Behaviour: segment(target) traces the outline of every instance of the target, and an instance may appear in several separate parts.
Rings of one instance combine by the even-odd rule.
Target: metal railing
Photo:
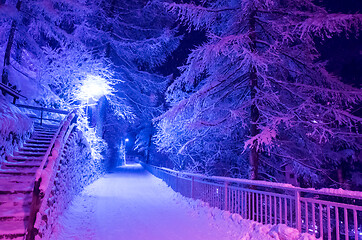
[[[51,192],[51,188],[55,175],[56,171],[55,170],[60,160],[61,154],[64,148],[66,142],[75,126],[76,117],[76,109],[66,116],[62,121],[54,136],[51,141],[48,149],[47,150],[37,171],[36,171],[34,188],[28,227],[27,229],[26,240],[30,240],[37,239],[37,237],[41,236],[40,226],[44,216],[46,216],[47,201],[49,197]]]
[[[27,115],[31,118],[40,120],[40,125],[42,125],[44,121],[60,122],[61,121],[55,118],[44,117],[44,113],[47,113],[52,114],[50,113],[61,115],[65,115],[69,114],[69,111],[62,110],[50,108],[46,108],[42,107],[32,106],[20,104],[13,104],[16,106],[20,108],[29,109],[38,111],[40,116],[36,115]],[[58,118],[61,119],[61,117]]]
[[[318,238],[332,240],[344,240],[351,239],[358,240],[362,239],[362,192],[349,191],[336,189],[323,189],[319,190],[311,189],[305,189],[286,184],[221,177],[208,177],[203,175],[178,172],[173,170],[142,164],[149,172],[166,182],[172,189],[187,197],[198,199],[208,203],[211,207],[215,207],[235,213],[240,214],[243,218],[253,220],[265,224],[285,224],[291,227],[297,228],[300,232],[307,232]]]
[[[25,95],[20,94],[20,91],[12,88],[12,86],[8,84],[3,84],[5,83],[0,82],[0,88],[4,96],[7,94],[5,93],[7,93],[13,97],[13,104],[15,104],[17,99],[22,98],[26,99],[27,101],[27,97],[23,96]]]

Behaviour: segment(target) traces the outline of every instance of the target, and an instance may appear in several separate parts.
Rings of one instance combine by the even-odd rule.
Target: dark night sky
[[[341,37],[335,37],[326,41],[320,46],[320,50],[323,59],[329,60],[328,70],[342,77],[344,82],[348,83],[360,88],[362,87],[362,34],[361,32],[359,38],[352,36],[349,39],[343,36]],[[362,0],[329,0],[322,3],[330,12],[340,13],[361,13],[362,7]]]

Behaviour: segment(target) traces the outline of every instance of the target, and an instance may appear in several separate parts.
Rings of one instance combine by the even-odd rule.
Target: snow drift
[[[2,96],[0,96],[0,165],[5,159],[5,155],[9,155],[13,153],[30,135],[33,130],[33,124],[31,120],[15,106],[11,104]]]

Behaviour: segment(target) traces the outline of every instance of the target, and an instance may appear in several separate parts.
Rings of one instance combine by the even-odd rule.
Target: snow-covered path
[[[306,234],[300,235],[298,231],[283,225],[263,225],[259,223],[242,219],[240,215],[209,207],[203,202],[185,198],[175,192],[159,179],[151,175],[139,165],[128,165],[98,180],[89,186],[78,196],[73,200],[68,209],[60,218],[51,239],[56,240],[315,240],[315,238]]]
[[[152,240],[199,240],[203,239],[212,240],[237,239],[234,231],[229,232],[221,226],[215,225],[215,221],[205,214],[197,214],[195,210],[181,197],[172,191],[165,183],[148,173],[139,165],[134,165],[121,168],[112,174],[108,174],[86,188],[84,192],[73,201],[69,209],[64,213],[59,222],[59,227],[54,235],[56,239],[83,239]]]

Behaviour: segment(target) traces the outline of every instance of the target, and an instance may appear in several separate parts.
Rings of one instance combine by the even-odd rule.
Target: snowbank
[[[48,239],[53,229],[54,223],[74,197],[83,190],[83,188],[99,178],[104,172],[104,166],[100,159],[94,159],[91,154],[91,150],[86,140],[80,131],[75,131],[70,136],[66,144],[64,153],[62,155],[58,168],[51,193],[47,203],[48,209],[46,210],[47,216],[43,216],[39,229],[43,239]]]
[[[33,129],[32,127],[33,125],[32,121],[23,113],[16,107],[8,102],[3,96],[0,96],[0,165],[5,159],[5,155],[11,154],[27,139],[28,139]]]
[[[266,225],[247,219],[243,219],[240,215],[235,213],[233,214],[227,211],[221,210],[217,208],[213,208],[209,207],[208,203],[199,200],[195,200],[185,197],[178,193],[175,193],[174,199],[180,204],[186,203],[199,215],[205,215],[212,220],[217,227],[222,227],[225,231],[229,232],[234,231],[233,235],[238,239],[243,240],[312,240],[316,240],[316,238],[310,234],[304,233],[301,234],[298,230],[290,227],[284,224],[270,225],[271,224]],[[235,229],[239,229],[236,232]]]

